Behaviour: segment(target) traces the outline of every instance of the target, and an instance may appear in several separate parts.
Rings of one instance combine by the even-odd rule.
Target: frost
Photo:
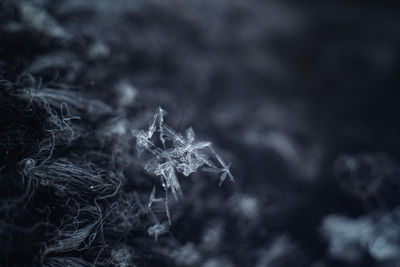
[[[188,176],[202,167],[203,171],[209,172],[217,174],[221,173],[219,184],[220,186],[228,176],[232,182],[235,181],[230,171],[230,163],[226,164],[220,156],[215,152],[211,142],[199,141],[196,140],[194,131],[191,127],[186,130],[185,136],[175,131],[164,123],[165,110],[159,107],[157,112],[152,117],[151,121],[147,130],[132,130],[131,133],[136,139],[136,149],[140,158],[145,151],[148,154],[144,164],[144,169],[150,174],[160,177],[162,186],[165,191],[165,210],[168,220],[169,225],[171,225],[171,220],[168,205],[168,192],[172,192],[173,196],[177,199],[182,196],[182,192],[178,178],[178,173]],[[166,227],[157,220],[154,226],[148,228],[148,234],[157,239],[159,235],[165,231]],[[147,208],[151,209],[152,203],[160,199],[155,199],[155,189],[152,190]]]
[[[160,106],[157,113],[154,114],[147,130],[133,130],[132,134],[136,139],[136,148],[140,156],[145,150],[152,156],[145,164],[145,169],[148,173],[161,177],[162,185],[166,191],[170,190],[176,199],[181,193],[181,189],[177,174],[178,173],[188,176],[198,170],[202,165],[205,172],[221,173],[219,185],[221,185],[228,176],[234,182],[233,176],[230,171],[230,163],[226,164],[220,156],[214,150],[211,142],[199,141],[195,140],[195,134],[192,128],[187,128],[185,136],[178,133],[168,126],[164,124],[164,117],[166,113]],[[154,137],[158,132],[158,138]]]
[[[220,179],[219,186],[221,186],[224,181],[228,176],[233,183],[234,179],[234,178],[230,171],[230,169],[231,163],[227,164],[223,161],[223,160],[215,151],[211,146],[210,148],[212,152],[215,156],[219,163],[222,167],[220,168],[214,167],[216,166],[209,168],[210,167],[205,167],[204,166],[203,171],[210,172],[218,173],[222,173]]]

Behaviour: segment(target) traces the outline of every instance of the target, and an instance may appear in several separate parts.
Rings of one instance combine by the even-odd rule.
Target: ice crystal
[[[166,191],[170,190],[176,198],[181,194],[181,189],[177,174],[178,173],[188,176],[198,170],[198,168],[203,166],[203,170],[207,172],[221,173],[220,186],[228,176],[234,182],[233,176],[230,171],[230,163],[226,164],[220,156],[215,152],[211,142],[199,141],[196,140],[194,131],[191,127],[186,130],[185,136],[177,132],[170,127],[164,124],[164,117],[166,113],[160,106],[157,113],[154,114],[147,130],[133,130],[132,134],[136,139],[136,148],[140,154],[144,151],[148,152],[153,156],[145,163],[145,169],[148,173],[161,177],[162,185]],[[154,137],[158,132],[158,139]]]

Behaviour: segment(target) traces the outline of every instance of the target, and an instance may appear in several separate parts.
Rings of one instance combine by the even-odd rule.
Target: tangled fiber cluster
[[[182,195],[177,173],[188,176],[204,164],[207,172],[222,173],[220,185],[228,175],[233,182],[233,177],[229,168],[208,142],[195,142],[193,129],[189,127],[185,137],[164,124],[164,110],[160,108],[151,120],[148,131],[133,129],[129,123],[137,113],[127,110],[136,104],[113,108],[94,97],[83,96],[80,92],[66,87],[52,86],[37,82],[32,75],[22,75],[15,81],[1,80],[2,137],[1,148],[2,195],[0,212],[2,253],[7,264],[14,261],[14,253],[32,253],[32,263],[47,266],[132,266],[143,262],[141,254],[151,253],[152,248],[143,245],[144,241],[151,243],[146,233],[157,241],[159,235],[168,233],[171,220],[168,204],[168,195],[170,190],[175,197]],[[142,162],[147,173],[160,176],[165,194],[165,198],[156,198],[156,187],[149,193],[154,180],[139,173]],[[161,223],[159,217],[164,210],[168,221]],[[156,145],[153,136],[157,132],[161,148]],[[145,149],[151,157],[147,161],[142,154]],[[211,150],[207,153],[214,157],[215,164],[203,149]],[[157,206],[157,202],[163,202],[164,206]],[[134,242],[140,242],[138,249]],[[129,175],[125,170],[132,170]]]
[[[168,261],[165,250],[177,246],[157,242],[159,235],[168,233],[172,222],[169,210],[168,195],[171,191],[175,198],[182,195],[177,172],[187,176],[203,165],[207,167],[207,172],[222,173],[221,182],[228,176],[233,180],[229,168],[208,142],[198,142],[194,140],[194,131],[189,128],[185,137],[163,123],[165,111],[160,108],[152,119],[147,116],[146,110],[152,111],[136,101],[137,89],[124,80],[116,85],[110,102],[103,98],[99,92],[87,92],[71,84],[81,72],[79,64],[68,56],[66,52],[56,52],[52,55],[35,52],[35,60],[24,60],[20,66],[18,57],[30,55],[10,47],[16,43],[26,49],[46,49],[47,45],[67,49],[78,41],[64,30],[39,4],[26,1],[2,2],[2,12],[9,16],[3,17],[2,32],[7,36],[2,48],[2,53],[14,53],[15,57],[3,58],[0,85],[0,124],[1,130],[0,153],[1,189],[0,212],[0,265],[11,266],[135,266],[163,264]],[[94,57],[101,57],[104,47],[95,47],[90,50]],[[135,129],[146,121],[151,120],[148,131]],[[161,148],[152,142],[152,138],[157,131]],[[19,42],[31,38],[33,43],[26,45]],[[155,197],[161,187],[163,198]],[[161,177],[162,185],[157,183],[156,175]],[[142,155],[144,150],[152,157]],[[215,164],[208,155],[214,157]],[[27,38],[20,36],[29,33]]]
[[[222,173],[220,184],[228,176],[233,180],[229,168],[208,142],[195,142],[193,128],[188,128],[186,138],[164,124],[164,111],[160,108],[151,121],[148,131],[131,129],[129,125],[120,125],[122,121],[129,122],[129,111],[120,106],[115,110],[102,101],[86,97],[70,88],[52,87],[39,83],[30,75],[20,75],[16,81],[2,80],[1,100],[3,139],[1,143],[2,150],[1,167],[2,174],[1,229],[2,251],[6,259],[21,251],[30,251],[34,254],[33,263],[49,266],[79,266],[105,265],[130,266],[141,261],[137,249],[133,254],[127,247],[126,241],[132,242],[136,239],[146,241],[146,232],[157,240],[159,235],[167,233],[171,222],[168,205],[169,190],[176,197],[182,195],[177,172],[188,176],[204,164],[208,172]],[[152,192],[146,191],[154,181],[139,174],[126,175],[124,171],[136,164],[138,169],[145,160],[141,157],[144,149],[152,156],[144,166],[147,172],[161,177],[165,195],[164,199],[156,198],[155,186]],[[161,223],[157,215],[163,208],[153,208],[153,203],[165,202],[164,210],[168,218],[168,223]],[[209,148],[219,167],[203,152],[204,148]],[[152,138],[157,131],[162,148],[153,143]],[[29,241],[24,245],[14,243],[24,235]],[[121,248],[122,252],[114,251]]]
[[[130,242],[151,242],[145,237],[146,233],[156,236],[169,231],[165,227],[161,227],[157,216],[163,209],[152,209],[152,205],[155,200],[155,192],[150,195],[151,187],[154,181],[138,173],[127,175],[124,170],[133,168],[141,162],[135,155],[134,138],[129,131],[119,129],[114,133],[116,126],[113,119],[117,116],[120,123],[123,111],[113,109],[103,102],[94,98],[85,98],[78,91],[39,83],[30,75],[20,75],[16,81],[2,80],[1,87],[1,125],[2,129],[1,158],[1,246],[3,264],[28,265],[40,264],[46,266],[77,266],[108,265],[127,266],[141,262],[140,250],[130,251],[126,239]],[[180,189],[175,175],[173,188]],[[31,256],[32,261],[27,260]]]

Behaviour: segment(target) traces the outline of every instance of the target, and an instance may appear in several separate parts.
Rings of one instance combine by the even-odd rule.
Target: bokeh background
[[[170,206],[173,222],[170,235],[158,241],[157,253],[148,256],[137,266],[201,266],[206,267],[229,266],[400,266],[400,184],[399,175],[400,143],[399,139],[400,83],[400,7],[390,1],[329,1],[195,0],[118,0],[6,1],[1,2],[0,62],[4,79],[12,80],[22,73],[30,73],[48,83],[68,84],[113,106],[124,101],[119,92],[128,86],[136,113],[150,114],[158,105],[168,110],[168,123],[177,129],[193,127],[199,139],[212,141],[227,161],[231,161],[236,183],[227,182],[218,188],[218,179],[200,173],[181,180],[185,199]],[[135,125],[146,125],[145,120]]]

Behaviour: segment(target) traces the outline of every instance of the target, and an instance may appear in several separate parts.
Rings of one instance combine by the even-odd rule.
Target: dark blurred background
[[[400,94],[400,26],[399,5],[388,1],[318,1],[204,0],[120,0],[2,1],[0,61],[3,77],[12,79],[24,72],[32,73],[46,81],[69,84],[98,97],[112,106],[119,101],[118,88],[129,86],[135,93],[135,104],[138,111],[161,105],[169,112],[168,121],[176,128],[193,127],[199,139],[212,141],[228,161],[232,161],[236,184],[225,183],[221,188],[213,177],[192,177],[182,182],[185,199],[171,210],[175,217],[171,234],[181,246],[169,253],[171,260],[157,264],[168,266],[314,266],[400,266],[399,174],[400,146],[399,136]]]

